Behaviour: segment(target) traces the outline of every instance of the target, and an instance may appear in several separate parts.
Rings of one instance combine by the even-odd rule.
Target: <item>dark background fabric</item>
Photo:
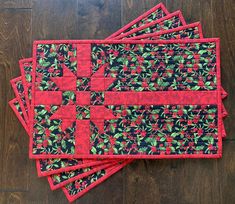
[[[9,80],[20,75],[18,64],[18,59],[32,57],[32,40],[47,39],[104,39],[121,27],[160,2],[156,0],[42,0],[0,0],[0,127],[0,203],[41,203],[54,203],[58,204],[67,202],[66,198],[61,190],[51,192],[46,178],[37,178],[35,162],[28,159],[28,138],[23,128],[8,105],[8,101],[14,97]],[[179,204],[220,204],[235,203],[235,117],[235,96],[234,92],[235,86],[234,80],[235,76],[235,13],[234,0],[162,0],[170,12],[181,9],[188,24],[201,20],[204,37],[221,37],[221,51],[222,85],[229,94],[224,103],[229,115],[225,121],[227,136],[223,143],[223,158],[218,160],[214,159],[160,160],[139,160],[132,163],[78,200],[74,203],[93,203],[100,204],[107,203],[128,204],[132,203],[139,204],[151,203],[160,204],[170,203]]]

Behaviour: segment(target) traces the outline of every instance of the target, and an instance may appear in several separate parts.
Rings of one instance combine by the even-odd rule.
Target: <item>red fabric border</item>
[[[141,40],[153,37],[158,36],[165,34],[167,34],[178,31],[181,31],[188,28],[192,28],[197,26],[199,30],[200,39],[201,38],[203,38],[202,30],[200,22],[197,22],[193,23],[186,25],[171,29],[167,30],[160,31],[158,32],[145,34],[137,36],[135,36],[127,39],[136,40]]]

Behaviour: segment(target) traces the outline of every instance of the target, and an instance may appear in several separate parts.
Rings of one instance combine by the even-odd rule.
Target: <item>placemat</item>
[[[126,38],[128,38],[145,34],[157,32],[165,30],[167,30],[182,26],[186,25],[186,23],[182,14],[181,11],[176,11],[160,19],[153,21],[142,26],[137,28],[135,28],[125,33],[121,34],[118,36],[113,38],[113,40],[118,40]]]
[[[144,25],[155,20],[160,19],[165,16],[169,14],[169,13],[165,6],[161,3],[159,4],[158,4],[154,7],[149,10],[141,15],[137,18],[132,21],[114,33],[110,35],[107,39],[112,39],[117,36],[121,34],[129,31],[132,29],[143,26]]]
[[[56,130],[60,130],[58,126],[62,125],[60,134],[64,134],[63,130],[67,130],[71,141],[73,137],[76,145],[66,148],[66,152],[49,151],[45,148],[38,149],[35,144],[38,140],[31,141],[31,157],[36,158],[59,157],[104,158],[126,158],[193,157],[219,157],[221,153],[221,126],[221,105],[219,73],[219,55],[218,50],[219,46],[218,39],[199,39],[201,40],[155,41],[130,42],[110,41],[37,41],[34,45],[34,62],[36,69],[36,83],[34,100],[36,116],[45,117],[58,122]],[[136,140],[132,150],[121,149],[120,145],[123,141],[116,145],[116,133],[122,136],[123,132],[117,132],[118,128],[108,129],[114,125],[118,127],[123,120],[132,121],[128,116],[128,111],[138,111],[142,108],[147,113],[145,106],[152,106],[154,113],[150,111],[148,117],[160,112],[164,109],[170,109],[168,117],[178,110],[192,114],[200,114],[210,116],[211,112],[218,118],[209,122],[214,126],[207,134],[205,127],[199,127],[206,137],[200,136],[199,141],[191,141],[195,146],[188,142],[179,145],[180,138],[171,136],[171,146],[164,145],[167,138],[160,136],[164,141],[156,141],[157,145],[148,142],[157,149],[146,150],[146,146],[141,151]],[[152,70],[147,65],[148,70],[135,70],[135,64],[145,63],[152,67],[151,61],[153,56],[155,60],[159,58],[160,65],[155,65],[154,72],[158,71],[162,76],[157,84],[151,83],[151,78],[146,78],[147,83],[143,84],[143,80],[138,78],[139,73],[147,75]],[[83,91],[84,86],[76,86],[77,77],[88,77],[92,74],[90,91]],[[68,104],[63,93],[69,91],[78,93],[79,98],[87,99],[80,101],[71,101],[75,104]],[[104,92],[105,97],[99,105],[90,103],[94,101],[90,96],[90,92]],[[75,108],[82,106],[90,106],[90,118],[77,118],[76,124],[76,114],[81,115],[80,109]],[[55,67],[53,62],[62,55],[60,62],[63,66],[48,71],[48,67]],[[134,66],[126,67],[124,58],[135,58]],[[179,79],[179,75],[171,74],[175,71],[182,75],[180,83],[168,83]],[[37,131],[38,123],[45,128],[48,124],[37,121],[33,131]],[[171,128],[185,128],[183,124],[179,127],[172,120]],[[61,49],[62,54],[55,55],[50,53],[52,49],[57,52]],[[92,62],[92,71],[86,70],[88,64]],[[129,132],[126,134],[132,134],[132,127],[128,123]],[[141,124],[133,124],[139,132]],[[170,97],[168,93],[162,92],[176,90],[181,92],[171,92]],[[88,126],[87,131],[79,132],[79,126],[84,130]],[[99,138],[102,142],[105,148],[100,148]],[[42,116],[38,111],[44,111],[47,116]],[[164,115],[162,123],[168,123]],[[153,133],[149,131],[144,131],[146,135]],[[178,97],[178,103],[170,105],[175,101]],[[131,82],[127,77],[133,75]],[[48,92],[54,96],[48,98]],[[202,123],[207,121],[199,117]],[[140,129],[142,138],[145,134]],[[67,111],[73,114],[66,116]],[[163,99],[167,96],[167,104]],[[104,142],[106,133],[108,140]],[[170,135],[170,125],[167,130]],[[118,61],[119,67],[114,66]],[[131,93],[134,89],[138,93]],[[59,144],[55,142],[53,148]],[[74,59],[79,59],[76,64]],[[142,91],[147,91],[143,96]],[[75,70],[78,64],[79,70]],[[203,102],[203,96],[207,102]],[[177,143],[178,147],[172,145]],[[106,72],[105,67],[109,67]],[[198,97],[193,97],[195,93]],[[189,122],[186,118],[184,122]],[[137,152],[132,152],[133,148]],[[68,59],[72,56],[73,60]],[[123,110],[126,114],[122,115]],[[34,151],[32,155],[32,146]],[[167,69],[163,68],[167,65]],[[62,124],[65,120],[65,125]]]

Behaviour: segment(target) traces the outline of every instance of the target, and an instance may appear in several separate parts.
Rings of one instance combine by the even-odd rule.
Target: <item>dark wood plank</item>
[[[228,0],[224,1],[212,1],[213,11],[213,36],[220,37],[221,43],[221,68],[222,84],[225,90],[228,92],[229,96],[224,102],[226,108],[230,115],[225,119],[225,126],[227,133],[227,139],[235,139],[235,134],[234,136],[235,128],[234,122],[235,120],[234,104],[235,98],[235,93],[234,95],[235,85],[234,81],[235,75],[235,66],[234,68],[235,60],[235,40],[234,36],[235,32],[235,27],[234,23],[235,21],[235,17],[234,13],[235,13],[234,0]]]
[[[0,6],[1,10],[3,8],[13,8],[22,9],[22,8],[26,9],[30,8],[28,9],[32,8],[32,0],[0,0]]]
[[[34,0],[33,3],[32,24],[33,26],[33,40],[50,39],[77,39],[77,32],[79,24],[78,23],[77,10],[78,6],[77,4],[77,0],[69,0],[71,1],[63,0],[39,0],[41,1]]]
[[[200,5],[201,1],[197,1],[189,0],[187,2],[184,0],[180,0],[176,1],[172,0],[166,0],[166,7],[170,10],[168,11],[173,12],[177,10],[181,10],[184,17],[187,23],[191,23],[196,22],[200,20],[200,12],[197,11],[200,11]]]
[[[212,23],[213,19],[212,14],[212,1],[210,0],[204,0],[206,1],[200,0],[196,1],[190,0],[180,0],[176,1],[172,0],[166,0],[166,5],[170,12],[176,11],[177,10],[181,10],[187,24],[196,22],[200,21],[202,25],[204,37],[212,37]]]
[[[50,204],[54,203],[61,204],[66,203],[68,202],[64,194],[61,189],[55,190],[57,191],[52,191],[50,188],[46,177],[42,177],[40,178],[37,176],[35,162],[36,161],[30,160],[29,172],[30,176],[30,180],[29,189],[27,193],[23,194],[23,199],[24,203],[36,203],[40,204],[41,203],[46,204]]]
[[[219,159],[218,168],[219,176],[218,178],[220,185],[221,192],[220,193],[222,196],[221,203],[226,204],[235,203],[235,190],[234,186],[235,180],[235,141],[225,141],[223,147],[223,157],[220,161]]]
[[[121,4],[120,0],[111,0],[113,1],[105,0],[88,0],[86,1],[78,1],[78,16],[79,20],[78,21],[79,25],[78,28],[78,33],[77,38],[82,39],[103,39],[107,37],[121,27],[121,14],[120,16],[121,8]]]
[[[27,192],[0,192],[0,203],[3,204],[16,204],[21,203],[24,199],[23,195],[27,194],[25,193]]]
[[[123,203],[123,196],[124,192],[123,183],[125,179],[125,178],[123,175],[124,170],[122,170],[113,175],[101,184],[97,186],[88,193],[75,202],[75,203],[79,204],[80,203],[88,203],[86,204],[93,203],[95,200],[95,203],[100,203],[100,204],[104,203],[115,204]]]
[[[26,134],[19,122],[8,105],[8,101],[14,97],[9,81],[14,77],[19,76],[18,59],[25,57],[29,57],[31,53],[29,48],[31,47],[31,10],[18,10],[6,9],[0,11],[0,63],[0,91],[1,97],[0,110],[0,156],[1,154],[0,173],[1,182],[0,189],[3,190],[27,190],[29,181],[28,176],[28,139]]]
[[[191,204],[200,203],[220,203],[220,193],[219,195],[220,188],[218,180],[217,160],[162,160],[150,161],[145,160],[141,161],[137,161],[129,166],[126,171],[126,197],[125,203],[153,203],[157,204],[164,203],[175,203],[184,204],[193,203]]]

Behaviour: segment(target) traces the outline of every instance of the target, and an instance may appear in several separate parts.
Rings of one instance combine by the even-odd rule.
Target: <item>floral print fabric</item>
[[[105,75],[107,77],[114,77],[118,79],[108,88],[108,91],[151,91],[184,90],[216,90],[216,47],[215,43],[187,43],[185,44],[161,44],[156,46],[153,44],[112,44],[108,45],[104,44],[98,45],[94,45],[92,51],[92,60],[93,74],[97,71],[100,66],[106,66]]]
[[[94,183],[99,179],[106,175],[107,174],[106,170],[101,170],[85,178],[78,180],[74,181],[76,182],[71,182],[71,183],[65,186],[66,190],[67,190],[69,195],[72,196],[76,195],[80,192],[81,192],[88,187],[93,183]]]
[[[118,119],[105,121],[105,134],[99,134],[95,126],[92,124],[93,133],[91,137],[92,146],[91,153],[96,154],[164,154],[168,155],[173,154],[212,154],[217,153],[218,148],[217,127],[217,107],[214,105],[203,106],[195,105],[164,105],[160,106],[112,106],[106,107],[113,111],[115,115],[118,115]]]
[[[151,33],[158,32],[162,30],[167,30],[171,29],[176,28],[183,25],[182,22],[178,16],[174,16],[174,17],[168,19],[143,29],[135,32],[126,36],[125,37],[125,38],[129,38],[142,35],[145,34]]]
[[[92,73],[94,74],[102,67],[105,69],[104,76],[116,79],[106,90],[119,92],[132,91],[140,92],[145,91],[207,91],[216,90],[216,44],[213,42],[190,42],[186,43],[154,44],[91,44],[91,52]],[[149,107],[144,105],[136,108],[135,106],[120,107],[116,106],[105,106],[105,108],[111,110],[113,115],[117,115],[116,108],[122,109],[126,112],[133,110],[138,112],[139,108],[144,110],[148,118],[142,118],[144,123],[135,123],[138,117],[132,119],[119,116],[114,120],[105,120],[104,127],[104,133],[97,133],[97,125],[90,121],[90,128],[91,134],[90,141],[91,145],[90,154],[134,154],[177,154],[216,154],[218,149],[217,130],[217,106],[209,105],[205,107],[207,111],[203,112],[201,106],[192,106],[188,105],[177,107],[164,105],[160,106],[149,106],[154,112],[148,111]],[[63,121],[59,119],[50,120],[50,118],[58,109],[59,105],[36,105],[35,109],[34,140],[34,154],[75,154],[75,135],[76,127],[75,120],[64,132],[61,127]],[[76,76],[76,44],[39,44],[37,48],[37,56],[36,89],[42,91],[59,91],[60,88],[51,80],[54,77],[63,77],[63,66],[66,66]],[[192,118],[186,117],[182,123],[169,116],[173,120],[169,121],[164,117],[159,120],[151,117],[167,107],[173,111],[186,112]],[[103,106],[105,99],[104,95],[105,91],[91,93],[89,83],[85,83],[85,89],[81,86],[75,86],[76,90],[90,91],[90,105],[94,105]],[[77,115],[76,119],[90,120],[89,107],[85,108],[77,106],[76,109]],[[73,93],[69,93],[67,98],[63,98],[63,104],[75,104]],[[189,135],[193,136],[192,140],[182,140],[180,134],[176,136],[172,136],[170,131],[179,132],[183,131],[185,139]],[[193,120],[201,121],[200,126],[191,127],[188,123]],[[211,111],[214,116],[213,120],[204,121],[204,115],[209,118]],[[161,127],[161,134],[154,131],[154,126]],[[130,137],[125,141],[119,141],[126,133]],[[170,143],[158,137],[166,138],[171,136]],[[154,120],[149,124],[145,122],[149,118]],[[120,126],[119,130],[113,131],[113,123],[115,128]],[[83,84],[77,76],[77,84]],[[209,125],[212,129],[205,131]],[[198,130],[201,134],[197,139]],[[129,128],[127,132],[125,133],[125,128]],[[164,131],[165,125],[168,129]],[[144,139],[139,136],[148,137]]]

